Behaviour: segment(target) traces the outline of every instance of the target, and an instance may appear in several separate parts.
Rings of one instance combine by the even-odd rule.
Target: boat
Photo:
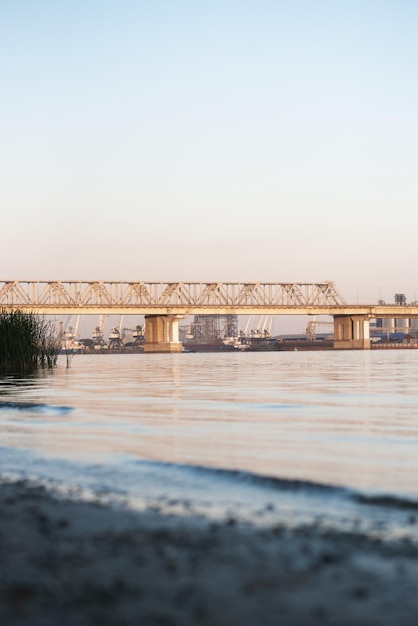
[[[85,351],[85,346],[80,341],[76,340],[64,340],[61,345],[59,352],[59,354],[73,354],[78,353],[83,354]]]
[[[59,354],[67,354],[84,353],[85,349],[85,345],[79,340],[76,337],[74,329],[70,325],[64,335],[59,352]]]

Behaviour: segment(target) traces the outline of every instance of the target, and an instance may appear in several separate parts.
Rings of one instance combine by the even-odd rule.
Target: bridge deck
[[[105,314],[128,315],[148,314],[163,315],[171,314],[188,315],[199,314],[328,315],[363,315],[369,318],[409,318],[418,317],[418,305],[352,305],[346,303],[333,282],[311,283],[270,283],[168,282],[74,281],[0,281],[0,308],[6,310],[29,310],[37,313],[58,315],[75,314]]]

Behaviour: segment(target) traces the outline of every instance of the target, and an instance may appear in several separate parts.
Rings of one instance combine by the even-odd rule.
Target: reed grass
[[[8,312],[1,309],[0,314],[0,373],[25,373],[41,368],[51,368],[56,365],[60,344],[59,339],[56,335],[54,325],[40,316],[30,312],[23,312],[19,310]]]

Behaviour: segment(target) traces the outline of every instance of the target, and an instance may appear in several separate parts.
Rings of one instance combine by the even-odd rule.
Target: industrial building
[[[418,336],[418,318],[387,318],[385,319],[376,319],[376,324],[370,327],[371,335],[382,340],[401,340],[408,336],[415,338]],[[394,301],[396,305],[403,306],[407,305],[407,299],[405,294],[400,293],[396,293],[394,297]],[[378,304],[383,305],[387,304],[383,300],[379,300]]]

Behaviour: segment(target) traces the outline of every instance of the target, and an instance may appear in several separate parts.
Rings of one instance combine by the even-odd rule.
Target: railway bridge
[[[103,314],[124,315],[145,315],[147,332],[144,348],[146,352],[179,352],[182,348],[178,331],[179,320],[186,316],[195,314],[278,315],[329,315],[334,317],[334,347],[338,349],[370,349],[370,320],[378,318],[418,318],[418,306],[404,304],[382,305],[348,304],[331,281],[312,283],[282,282],[278,283],[244,282],[150,282],[94,281],[34,281],[8,280],[0,282],[0,309],[6,311],[20,310],[45,315]]]

